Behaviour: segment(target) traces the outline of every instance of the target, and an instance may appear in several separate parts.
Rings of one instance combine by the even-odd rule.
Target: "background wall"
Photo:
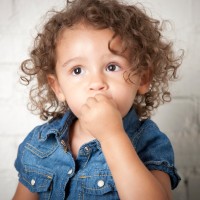
[[[166,33],[172,40],[176,42],[176,48],[182,48],[186,49],[185,58],[180,73],[180,81],[173,84],[173,102],[161,107],[153,118],[164,132],[169,136],[174,146],[177,166],[182,177],[182,181],[179,186],[173,193],[175,200],[197,200],[200,195],[199,184],[200,186],[200,159],[199,155],[200,149],[200,94],[199,90],[200,80],[199,54],[200,50],[200,15],[199,11],[200,5],[200,1],[196,0],[170,0],[166,1],[154,0],[143,0],[144,5],[150,9],[157,18],[169,19],[173,25],[173,29]],[[64,0],[0,0],[0,199],[5,200],[11,199],[14,193],[17,183],[17,174],[13,166],[19,144],[25,136],[35,125],[43,123],[39,119],[28,112],[26,108],[27,96],[27,89],[18,83],[18,70],[20,62],[28,56],[28,50],[32,40],[36,32],[36,24],[38,25],[46,11],[53,7],[58,8],[65,4]]]

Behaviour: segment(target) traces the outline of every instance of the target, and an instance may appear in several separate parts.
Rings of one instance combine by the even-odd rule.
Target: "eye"
[[[120,66],[119,66],[115,64],[109,64],[106,69],[106,71],[119,71],[121,69]]]
[[[72,72],[73,75],[79,75],[83,73],[83,69],[81,67],[77,67],[73,69]]]

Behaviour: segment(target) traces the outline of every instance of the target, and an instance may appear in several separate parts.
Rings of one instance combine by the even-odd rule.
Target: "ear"
[[[144,94],[148,92],[149,90],[150,85],[152,78],[152,74],[150,69],[147,70],[141,74],[141,78],[140,85],[138,91],[139,94]]]
[[[65,97],[63,92],[61,88],[57,78],[56,76],[52,74],[48,74],[47,77],[48,84],[49,84],[51,88],[54,92],[56,96],[59,101],[63,102],[65,101]]]

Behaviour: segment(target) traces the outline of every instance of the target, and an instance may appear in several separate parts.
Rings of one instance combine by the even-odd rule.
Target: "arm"
[[[102,149],[114,179],[120,198],[124,200],[135,199],[155,200],[156,199],[164,200],[171,199],[171,195],[170,180],[168,175],[163,172],[155,171],[150,172],[144,165],[139,158],[126,134],[122,132],[123,133],[118,133],[117,137],[112,138],[112,140],[108,140],[101,142]]]
[[[12,200],[39,200],[39,198],[37,194],[35,193],[30,192],[24,185],[19,182],[14,196]]]
[[[171,193],[169,176],[163,172],[155,171],[150,172],[145,166],[140,159],[137,154],[132,144],[124,130],[122,122],[122,118],[114,102],[102,95],[99,95],[93,98],[89,98],[85,105],[83,106],[80,118],[81,127],[88,132],[98,139],[101,144],[102,149],[116,185],[120,199],[127,200],[138,199],[143,200],[153,200],[157,199],[162,200],[167,200],[171,199]],[[104,127],[106,127],[106,132],[104,128]]]

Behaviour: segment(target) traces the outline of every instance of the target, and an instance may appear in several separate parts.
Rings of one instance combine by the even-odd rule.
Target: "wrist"
[[[106,137],[99,138],[98,140],[103,148],[103,146],[104,146],[108,147],[117,144],[115,143],[119,143],[122,142],[124,137],[127,137],[127,135],[125,131],[123,130],[117,130],[119,131],[115,131],[115,133],[112,133],[112,134],[108,132],[106,133]]]

